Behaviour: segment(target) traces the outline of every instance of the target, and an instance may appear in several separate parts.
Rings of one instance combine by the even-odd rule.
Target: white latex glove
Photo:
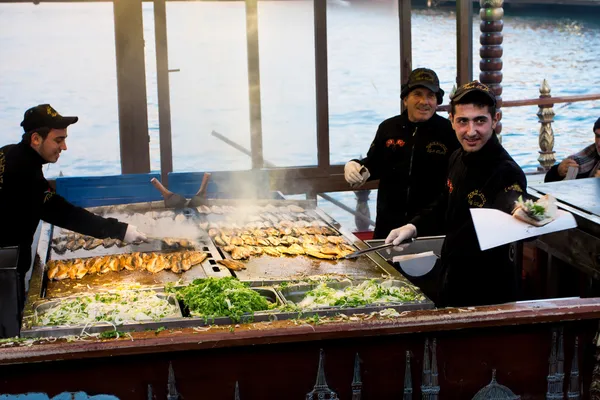
[[[139,232],[136,226],[129,224],[127,227],[126,233],[123,241],[127,243],[130,243],[139,242],[147,240],[147,238],[145,234],[141,232]]]
[[[344,168],[344,175],[345,179],[348,183],[354,187],[360,186],[364,184],[370,176],[368,169],[359,163],[355,161],[349,161]]]
[[[385,240],[385,244],[392,243],[396,246],[398,246],[404,241],[411,238],[416,237],[417,233],[416,227],[412,224],[408,224],[398,228],[391,231]]]

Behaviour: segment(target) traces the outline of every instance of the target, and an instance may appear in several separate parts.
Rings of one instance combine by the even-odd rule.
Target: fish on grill
[[[330,235],[331,236],[326,236],[328,242],[334,244],[339,244],[344,243],[344,238],[340,236],[336,236]]]
[[[269,238],[257,238],[257,244],[260,246],[271,246],[271,244],[268,239]]]
[[[202,206],[197,207],[198,212],[202,214],[210,214],[211,212],[211,208],[205,205],[200,205]]]
[[[235,236],[231,238],[231,240],[230,244],[236,246],[242,246],[244,245],[244,241],[241,237],[237,236]]]
[[[163,248],[164,247],[171,249],[193,249],[194,247],[193,243],[189,240],[184,238],[177,238],[167,237],[162,239]]]
[[[324,245],[328,244],[329,242],[327,238],[323,235],[319,234],[315,234],[314,236],[317,242],[317,244]]]
[[[305,212],[304,208],[301,207],[296,205],[289,205],[288,208],[290,212],[297,213],[303,213]]]
[[[224,241],[222,236],[218,236],[218,235],[212,238],[217,245],[222,246],[227,246],[227,242]],[[230,241],[231,243],[231,240]]]
[[[248,235],[242,235],[241,238],[244,242],[245,245],[250,246],[256,246],[257,244],[256,238],[252,236]]]
[[[67,242],[65,240],[64,242],[60,242],[56,244],[52,245],[53,250],[58,254],[63,254],[65,253],[67,249],[66,244],[67,246]]]
[[[96,248],[103,244],[103,239],[91,238],[89,238],[86,243],[83,247],[86,250],[91,250]]]
[[[259,238],[263,238],[268,236],[268,235],[264,230],[260,229],[254,229],[252,233],[253,233],[254,237]]]
[[[229,269],[235,271],[239,271],[247,268],[246,267],[245,264],[239,261],[226,259],[224,260],[217,260],[217,263],[222,265]]]
[[[282,227],[278,229],[280,230],[279,231],[282,236],[289,236],[293,234],[291,227]]]
[[[126,246],[129,244],[125,242],[120,240],[117,240],[116,243],[117,247],[121,248]]]
[[[333,260],[336,259],[336,256],[331,254],[324,254],[319,247],[312,245],[306,245],[302,246],[304,247],[305,254],[316,258],[323,259]]]
[[[117,241],[117,239],[110,238],[106,238],[104,239],[103,240],[103,245],[105,248],[109,248],[115,245]]]
[[[212,238],[219,235],[220,233],[220,231],[216,228],[210,228],[208,231],[209,236]]]
[[[247,259],[249,258],[251,254],[251,250],[244,246],[237,246],[232,250],[231,255],[231,257],[235,260]]]
[[[47,275],[50,280],[54,279],[59,269],[59,264],[53,260],[52,260],[47,263]]]
[[[298,244],[294,244],[288,247],[284,246],[280,246],[276,247],[276,250],[283,254],[294,256],[297,255],[301,255],[305,253],[304,249],[299,245]]]
[[[276,247],[268,246],[264,247],[262,247],[263,253],[270,256],[277,257],[281,257],[282,254],[278,251]]]

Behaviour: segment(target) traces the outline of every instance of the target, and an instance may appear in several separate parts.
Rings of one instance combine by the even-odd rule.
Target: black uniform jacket
[[[30,255],[33,236],[41,219],[52,224],[84,234],[99,238],[111,237],[123,240],[128,225],[111,218],[105,219],[79,207],[72,205],[51,188],[43,175],[42,166],[45,162],[42,157],[25,142],[0,147],[0,220],[2,224],[0,231],[0,247],[11,246],[20,246],[19,269],[22,274],[29,266]]]
[[[417,227],[417,234],[422,237],[421,230],[440,220],[445,220],[447,231],[441,254],[441,258],[436,268],[440,268],[439,306],[468,306],[503,303],[516,300],[518,280],[516,266],[509,260],[509,244],[484,251],[480,250],[469,208],[483,207],[492,208],[511,213],[515,202],[521,194],[526,197],[526,179],[524,173],[500,144],[495,133],[479,152],[468,153],[460,149],[453,153],[448,168],[447,190],[433,206],[411,222]]]
[[[400,115],[393,117],[382,122],[371,145],[366,158],[358,161],[370,171],[370,180],[379,180],[376,224],[374,238],[386,238],[390,231],[407,223],[425,207],[435,200],[444,189],[447,175],[447,167],[450,156],[459,145],[451,125],[450,121],[436,114],[426,122],[418,123],[410,123],[406,111]],[[434,224],[426,234],[430,235],[443,233],[442,224]]]

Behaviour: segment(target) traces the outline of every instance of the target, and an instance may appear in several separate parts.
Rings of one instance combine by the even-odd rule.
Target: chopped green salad
[[[155,291],[129,291],[125,290],[117,293],[102,293],[90,295],[85,295],[75,298],[65,299],[45,311],[40,315],[36,314],[36,325],[86,325],[101,322],[107,322],[117,325],[129,322],[156,321],[164,318],[181,316],[176,305],[169,303],[168,299],[159,297]]]
[[[196,279],[190,285],[180,288],[170,289],[176,292],[177,296],[189,309],[191,315],[205,318],[206,320],[213,319],[217,317],[229,317],[235,322],[239,322],[242,316],[247,313],[252,314],[257,311],[269,310],[277,305],[270,302],[256,291],[249,288],[249,284],[240,282],[238,279],[231,277],[219,278]]]
[[[337,289],[330,287],[325,283],[321,283],[314,289],[306,293],[306,297],[295,306],[301,309],[312,309],[327,306],[352,307],[383,303],[401,303],[419,301],[425,298],[406,286],[398,287],[392,286],[390,282],[377,283],[374,279],[363,282],[356,286],[349,286],[343,289]]]

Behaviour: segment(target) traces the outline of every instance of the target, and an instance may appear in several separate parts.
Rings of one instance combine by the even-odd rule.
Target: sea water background
[[[78,115],[81,121],[69,130],[68,149],[57,163],[45,168],[46,177],[107,175],[120,173],[120,164],[113,12],[111,3],[5,4],[0,4],[0,145],[18,141],[23,111],[34,104],[49,102],[64,115]],[[249,148],[249,111],[244,2],[168,2],[167,15],[170,67],[181,71],[170,74],[174,171],[238,170],[251,168],[249,158],[210,135],[214,130]],[[328,0],[329,79],[331,163],[341,163],[366,153],[379,122],[399,112],[399,59],[397,2],[393,0],[359,1]],[[311,1],[259,1],[259,24],[262,114],[265,159],[279,166],[316,165],[313,10]],[[600,93],[600,21],[598,8],[549,10],[540,7],[532,9],[507,9],[504,20],[504,100],[538,97],[541,81],[547,78],[554,96]],[[453,8],[413,10],[413,67],[426,66],[435,69],[447,94],[452,89],[456,73],[456,26]],[[556,159],[560,159],[592,142],[592,123],[600,116],[600,100],[555,106]],[[525,170],[538,166],[538,137],[537,106],[505,109],[503,117],[503,144]],[[158,113],[152,3],[143,4],[149,127],[152,170],[159,170]],[[474,35],[474,77],[478,77],[479,43],[479,23],[475,12]],[[345,223],[352,224],[352,216],[323,201],[319,205]],[[349,192],[334,195],[353,208],[354,194]],[[373,217],[375,194],[370,195]]]

